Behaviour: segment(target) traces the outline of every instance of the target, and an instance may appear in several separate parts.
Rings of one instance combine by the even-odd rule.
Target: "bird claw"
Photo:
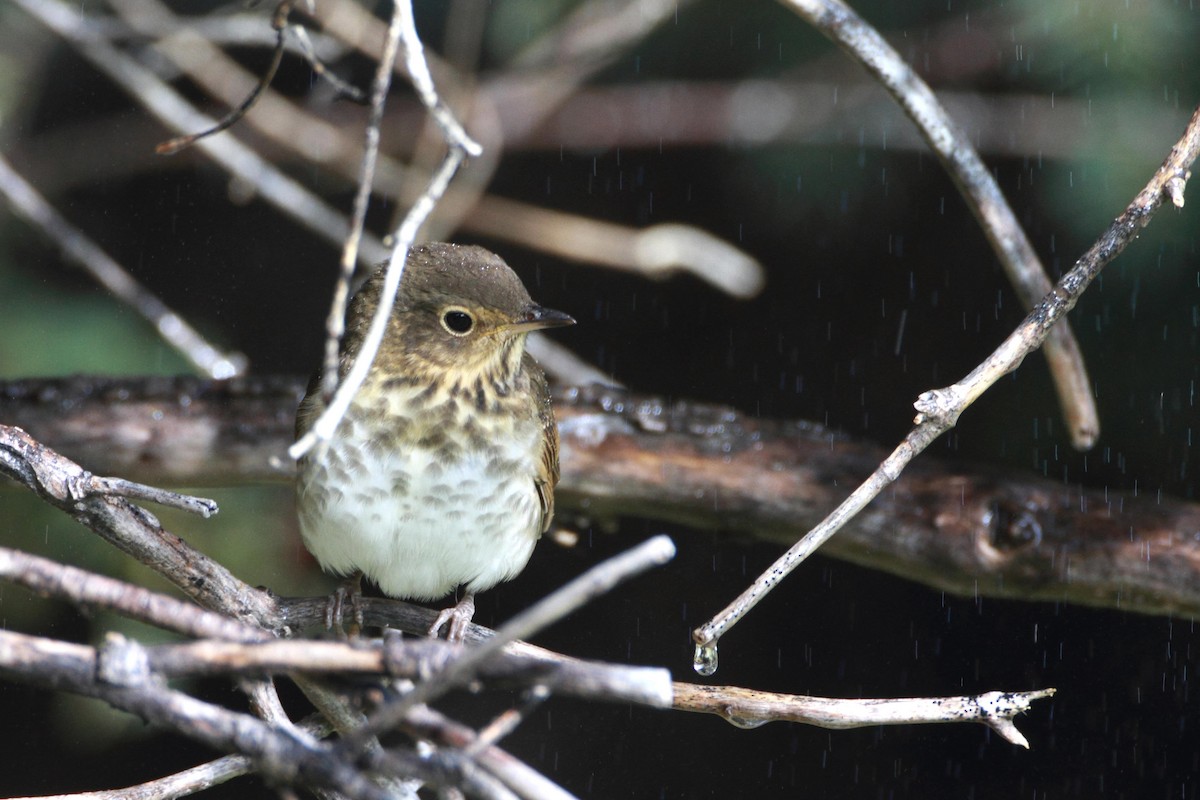
[[[452,608],[443,609],[428,630],[428,635],[433,638],[437,638],[442,628],[448,623],[447,641],[458,643],[463,642],[466,632],[475,612],[474,593],[468,593]]]
[[[325,624],[327,631],[337,629],[351,636],[357,636],[364,625],[364,615],[362,603],[361,584],[361,573],[340,584],[334,592],[328,598],[325,611]],[[353,624],[350,631],[346,632],[344,628],[344,612],[347,598],[353,615]]]

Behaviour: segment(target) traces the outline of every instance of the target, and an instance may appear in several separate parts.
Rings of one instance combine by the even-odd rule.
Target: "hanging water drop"
[[[703,676],[711,676],[717,671],[718,663],[718,658],[717,647],[713,644],[696,644],[693,666],[696,672]]]
[[[728,722],[736,727],[743,729],[753,729],[762,726],[771,720],[765,718],[743,717],[728,713],[721,716]]]

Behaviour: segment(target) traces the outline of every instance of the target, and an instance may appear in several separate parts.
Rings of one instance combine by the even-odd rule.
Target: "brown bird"
[[[462,585],[466,593],[455,607],[442,611],[429,633],[435,636],[449,622],[448,638],[460,641],[474,612],[474,594],[516,576],[526,566],[537,540],[550,526],[559,471],[557,430],[545,375],[525,349],[526,336],[533,330],[574,324],[571,316],[534,304],[519,278],[501,258],[483,248],[436,243],[412,248],[377,357],[330,443],[300,460],[296,502],[303,542],[325,570],[342,575],[366,575],[391,597],[426,600],[441,598]],[[379,268],[350,301],[339,373],[344,377],[359,352],[382,291],[386,266]],[[296,431],[302,436],[324,408],[316,378],[299,408]]]

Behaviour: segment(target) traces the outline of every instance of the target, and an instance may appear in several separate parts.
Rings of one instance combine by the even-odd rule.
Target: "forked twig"
[[[1183,207],[1183,189],[1192,165],[1200,151],[1200,106],[1193,114],[1185,131],[1147,185],[1109,228],[994,352],[962,380],[950,386],[923,393],[914,404],[918,412],[914,427],[900,444],[848,498],[765,571],[742,594],[709,621],[692,633],[696,646],[694,666],[701,674],[712,674],[717,668],[717,640],[783,579],[900,475],[910,461],[943,433],[954,426],[962,412],[1001,377],[1016,369],[1024,358],[1043,343],[1052,327],[1073,308],[1080,296],[1102,268],[1123,251],[1167,199],[1177,207]]]

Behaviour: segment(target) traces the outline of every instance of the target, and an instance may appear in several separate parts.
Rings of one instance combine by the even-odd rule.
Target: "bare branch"
[[[1198,106],[1182,136],[1145,188],[1006,340],[987,359],[958,383],[922,394],[914,405],[918,411],[914,428],[873,474],[824,520],[783,555],[733,602],[692,634],[696,644],[695,668],[703,674],[711,674],[717,667],[716,641],[784,578],[897,478],[910,461],[945,431],[953,427],[962,412],[1001,377],[1016,369],[1024,358],[1043,343],[1053,326],[1072,309],[1082,294],[1101,269],[1119,255],[1153,217],[1167,198],[1177,205],[1183,201],[1180,186],[1190,175],[1190,167],[1200,153],[1200,110]]]
[[[462,228],[584,263],[596,263],[661,279],[680,271],[689,272],[737,298],[753,297],[765,283],[762,266],[745,252],[692,225],[669,224],[637,229],[488,195],[470,203],[457,190],[446,193],[449,207],[469,206],[472,211],[461,219]],[[516,58],[517,71],[488,81],[474,94],[473,105],[494,109],[505,124],[497,139],[523,138],[589,78],[613,60],[622,48],[630,47],[676,13],[681,4],[659,0],[616,0],[612,2],[585,4]],[[378,57],[384,27],[357,5],[326,2],[313,8],[314,17],[333,35],[373,57]],[[306,117],[306,125],[324,125],[303,111],[281,103],[275,120],[263,119],[256,122],[279,145],[295,149],[296,143],[286,132],[296,129],[291,114]],[[396,197],[404,183],[405,168],[381,158],[382,188]],[[198,76],[210,91],[219,92],[218,82]],[[554,53],[554,65],[546,64],[546,53]],[[339,136],[334,128],[328,135]]]
[[[520,706],[504,711],[479,731],[478,738],[464,751],[473,756],[494,745],[503,738],[511,733],[538,707],[550,697],[550,691],[543,684],[536,684],[530,688]]]
[[[205,640],[187,643],[148,646],[144,648],[146,666],[156,674],[168,679],[221,675],[240,676],[285,673],[302,673],[312,675],[365,675],[417,679],[454,669],[471,651],[439,639],[363,639],[354,642],[293,639],[276,641],[260,630],[257,637],[230,641]],[[540,686],[552,692],[575,697],[669,709],[673,701],[669,671],[662,668],[640,667],[504,652],[502,648],[476,667],[474,678],[497,685]]]
[[[76,488],[81,481],[85,483],[90,475],[78,465],[42,445],[20,429],[0,425],[0,472],[22,483],[52,505],[62,510],[125,552],[154,569],[207,608],[222,611],[239,620],[270,627],[270,621],[276,619],[273,600],[267,594],[240,581],[222,566],[163,529],[152,515],[124,499],[87,492],[81,495]]]
[[[249,757],[241,755],[228,755],[159,779],[119,789],[93,791],[68,794],[9,798],[12,800],[172,800],[190,795],[223,784],[231,779],[254,772],[253,762]]]
[[[928,698],[864,699],[835,699],[773,693],[726,686],[707,686],[676,682],[676,709],[714,714],[741,728],[754,728],[773,721],[790,721],[832,729],[843,729],[878,725],[975,722],[987,725],[1009,742],[1028,749],[1029,743],[1012,722],[1014,717],[1029,710],[1033,701],[1054,696],[1054,688],[1023,692],[992,692],[971,696]]]
[[[397,724],[411,708],[430,701],[475,675],[482,665],[511,642],[525,638],[553,623],[624,581],[652,567],[663,564],[673,558],[676,549],[668,536],[659,535],[594,567],[517,615],[481,644],[470,649],[462,659],[426,679],[401,698],[375,712],[364,725],[344,740],[345,746],[353,750],[361,746],[365,738],[385,731]]]
[[[386,800],[390,792],[371,781],[353,763],[341,757],[333,748],[297,731],[286,733],[250,716],[231,711],[162,686],[145,670],[144,651],[133,642],[111,640],[102,656],[92,648],[0,630],[0,675],[35,685],[94,697],[157,724],[163,725],[220,750],[245,753],[264,777],[289,785],[312,785],[328,788],[359,800]],[[464,760],[443,753],[439,759],[422,759],[395,750],[378,757],[374,767],[418,776],[436,785],[459,784],[490,797],[511,795],[494,791],[493,781],[469,768]]]
[[[433,740],[443,745],[472,753],[477,762],[523,798],[534,798],[538,800],[574,800],[575,796],[499,748],[493,745],[477,747],[478,738],[475,731],[448,718],[429,706],[418,706],[411,711],[404,722],[404,727],[410,734]]]
[[[100,71],[126,91],[169,128],[184,132],[210,127],[214,121],[198,111],[150,70],[107,42],[91,36],[86,20],[61,0],[15,0],[19,6],[66,40]],[[327,239],[340,242],[349,229],[343,215],[232,136],[201,139],[196,145],[229,173],[253,186],[257,193],[279,210]],[[378,263],[387,252],[377,241],[365,240],[362,257],[366,264]]]
[[[106,608],[133,619],[186,635],[232,641],[254,641],[272,638],[263,630],[144,588],[49,560],[7,548],[0,548],[0,578],[22,585],[42,595],[63,598],[80,605]]]
[[[1059,481],[925,459],[908,467],[896,483],[823,547],[826,554],[960,595],[1061,601],[1151,614],[1200,615],[1200,543],[1184,532],[1200,529],[1200,505],[1168,497],[1150,497],[1102,488],[1066,487]],[[790,545],[815,525],[888,454],[876,446],[838,435],[810,422],[763,420],[730,408],[593,387],[559,391],[555,404],[562,440],[562,479],[555,496],[566,521],[573,512],[595,522],[634,516]],[[291,473],[271,464],[291,442],[293,411],[306,382],[300,379],[262,378],[215,384],[192,378],[78,378],[0,382],[0,418],[12,420],[46,443],[104,471],[183,485],[287,480]],[[281,609],[282,623],[294,629],[319,624],[326,604],[321,600],[312,611]],[[426,631],[433,617],[414,617],[409,622],[377,620],[414,631]]]
[[[370,96],[370,114],[364,129],[365,140],[355,196],[352,206],[350,229],[343,242],[338,275],[326,324],[326,340],[321,383],[323,400],[328,403],[336,391],[339,380],[339,349],[345,330],[345,318],[351,282],[357,262],[360,243],[364,231],[366,215],[374,181],[380,141],[380,127],[400,42],[403,0],[397,0],[382,54],[377,63]]]
[[[675,224],[656,225],[641,229],[596,220],[494,196],[469,198],[464,190],[450,188],[445,195],[449,208],[472,207],[461,223],[463,228],[579,262],[600,264],[662,280],[677,272],[689,272],[735,297],[750,297],[760,291],[765,280],[762,265],[743,251],[695,226]],[[261,112],[247,117],[246,124],[263,134],[274,144],[305,159],[326,165],[348,179],[360,175],[363,152],[345,131],[268,89],[259,102]],[[217,99],[232,104],[254,78],[215,46],[185,28],[156,44],[160,52]],[[394,199],[425,176],[382,153],[377,155],[377,190]],[[138,12],[129,16],[129,23],[150,33],[165,28],[167,20],[176,19],[177,26],[192,25],[192,20],[174,17],[158,0],[122,0],[122,5]],[[352,4],[329,20],[331,29],[349,37],[360,25],[373,30],[384,26]],[[507,99],[505,84],[490,85],[479,92],[477,102],[492,106]],[[529,120],[528,98],[522,97],[520,117],[504,116],[507,123],[525,125]],[[372,253],[383,254],[379,240],[365,233],[362,240]],[[346,243],[337,231],[314,227],[317,234]],[[416,121],[402,114],[393,121],[411,128]],[[310,132],[310,137],[298,138],[293,133],[300,128]],[[550,343],[544,349],[563,352],[559,346]],[[319,151],[305,143],[323,142]],[[318,14],[335,4],[321,3]]]
[[[376,310],[353,363],[325,408],[307,433],[288,449],[292,459],[299,459],[316,445],[329,441],[368,374],[384,335],[409,252],[418,232],[446,190],[455,173],[468,155],[478,151],[478,145],[466,136],[436,93],[423,57],[423,47],[417,34],[410,0],[397,0],[393,25],[388,34],[400,36],[404,44],[406,65],[422,100],[441,128],[450,146],[442,164],[430,179],[423,193],[412,205],[393,237],[394,242],[386,275]]]
[[[285,48],[285,32],[288,15],[296,0],[279,0],[272,21],[272,27],[276,32],[276,42],[272,52],[272,59],[250,93],[243,100],[221,119],[208,129],[175,137],[158,145],[154,151],[161,155],[173,155],[189,147],[202,138],[214,135],[230,128],[243,118],[256,102],[273,80],[281,64]],[[119,8],[124,4],[122,0],[113,0],[114,5]]]
[[[212,378],[225,379],[244,374],[247,364],[245,356],[239,353],[223,353],[209,343],[192,327],[137,281],[94,242],[60,215],[4,158],[0,156],[0,189],[14,210],[29,223],[38,228],[63,251],[64,256],[81,267],[119,300],[132,308],[152,325],[161,337],[197,368]]]
[[[1037,255],[992,176],[965,135],[944,110],[931,90],[877,31],[840,0],[780,0],[852,56],[888,90],[920,130],[949,173],[980,224],[1026,309],[1032,309],[1051,289],[1051,282]],[[1067,323],[1052,329],[1046,342],[1047,358],[1074,446],[1082,451],[1091,448],[1099,434],[1099,420],[1082,356]]]

